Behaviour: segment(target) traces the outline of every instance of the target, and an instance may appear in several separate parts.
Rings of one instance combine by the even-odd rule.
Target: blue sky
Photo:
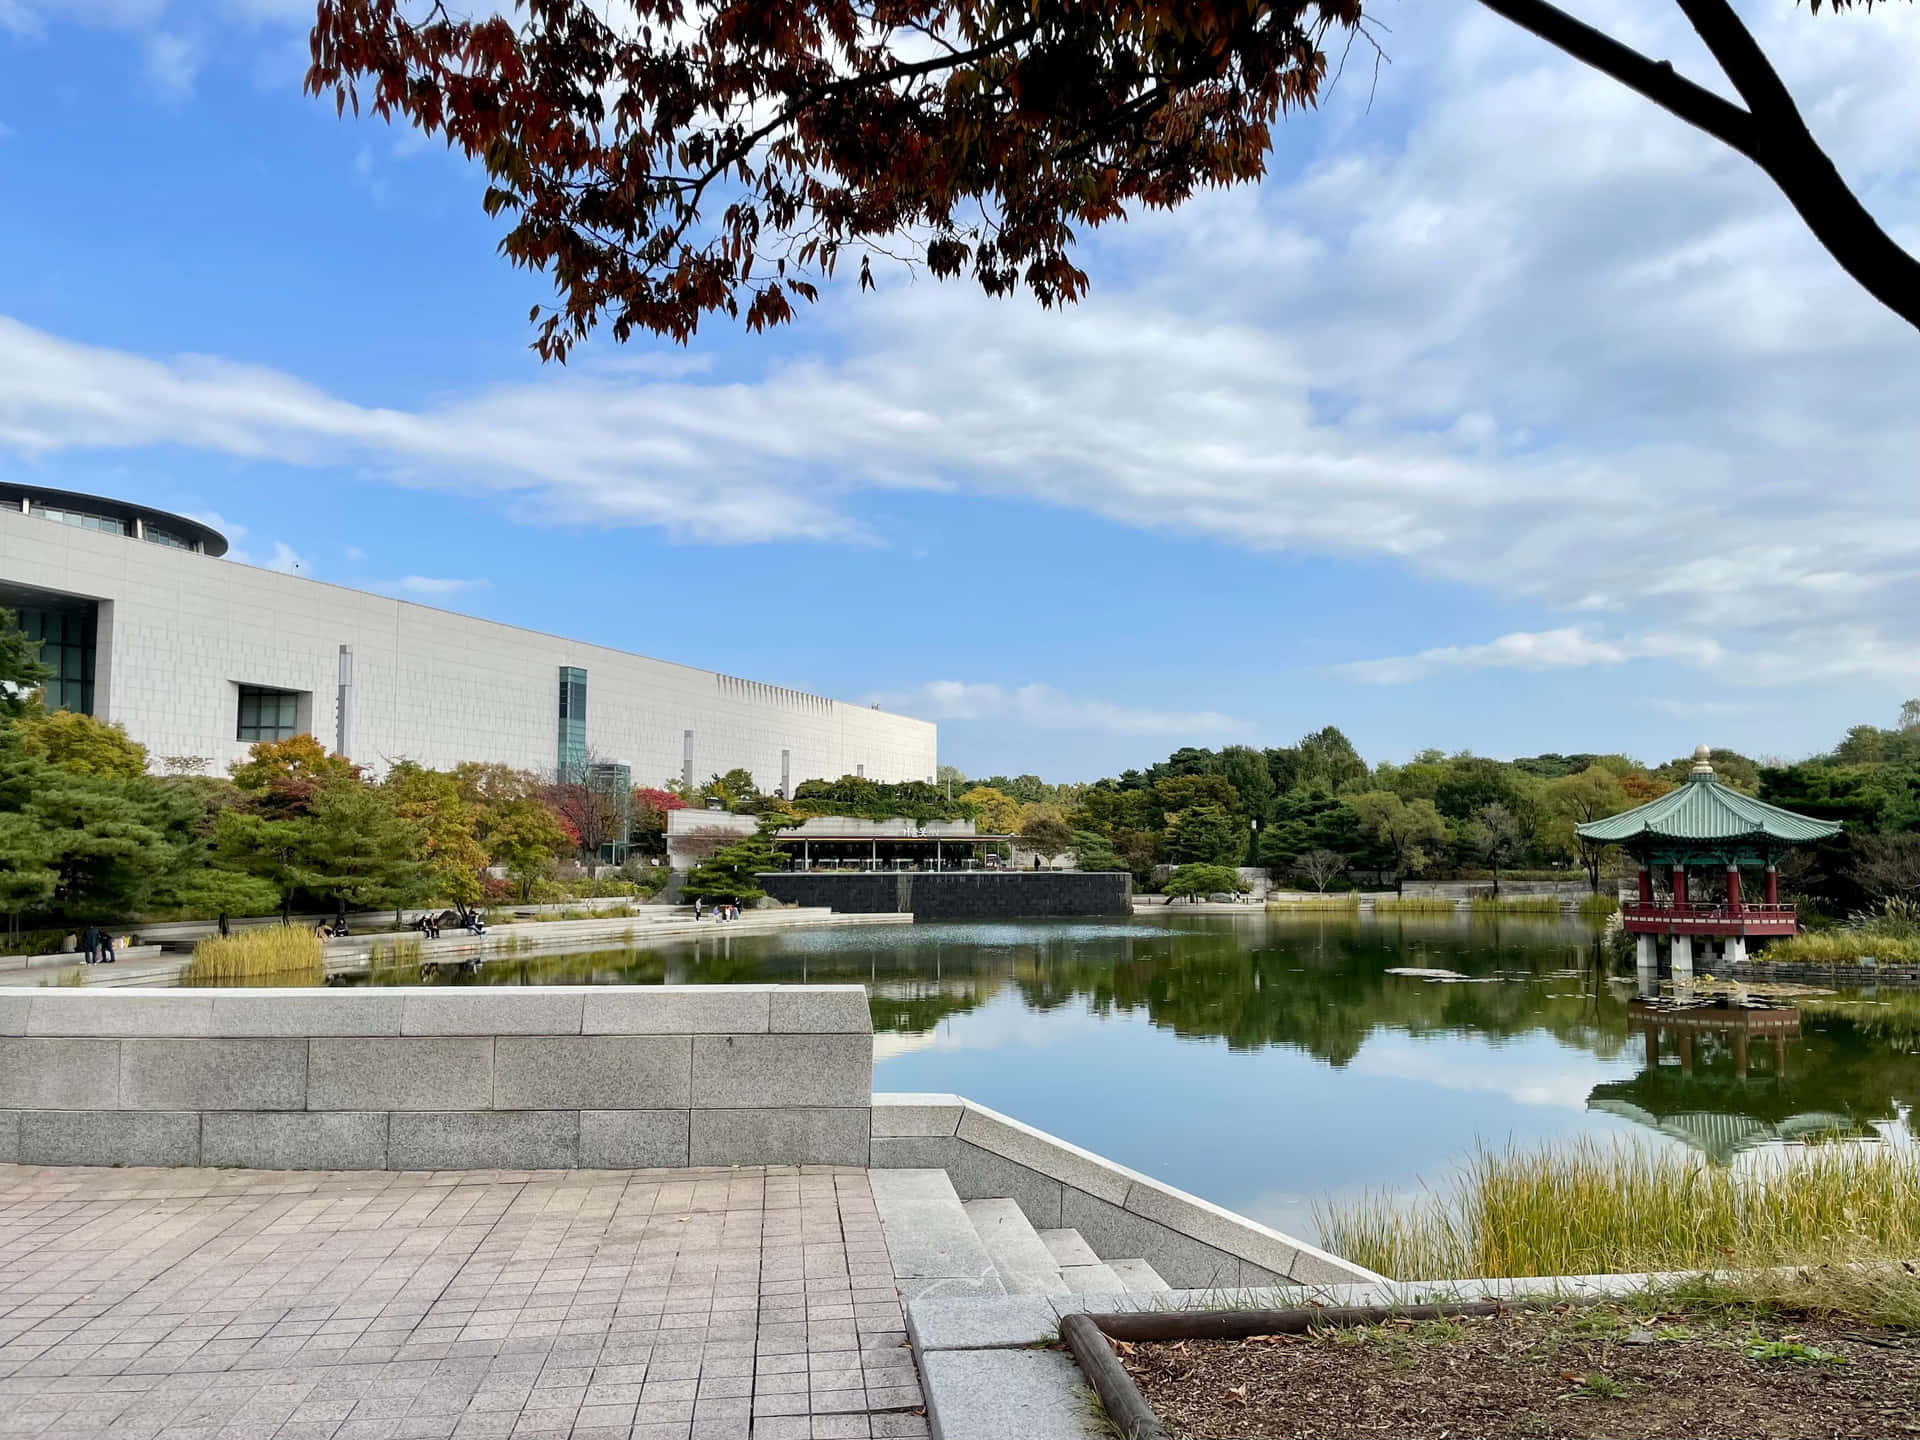
[[[245,560],[940,720],[945,762],[1087,779],[1196,743],[1280,744],[1334,722],[1376,761],[1431,745],[1500,754],[1619,748],[1657,762],[1704,740],[1773,756],[1812,752],[1917,691],[1916,337],[1845,279],[1753,167],[1463,0],[1383,7],[1391,64],[1347,74],[1319,111],[1285,123],[1268,182],[1102,232],[1084,249],[1094,294],[1065,315],[885,271],[877,295],[841,287],[772,338],[711,324],[692,345],[592,343],[561,371],[530,354],[525,315],[548,287],[498,260],[475,173],[440,148],[301,96],[308,5],[285,0],[0,0],[0,474],[218,517]],[[1910,248],[1920,144],[1920,15],[1905,5],[1831,19],[1773,0],[1743,6],[1848,179]],[[1724,91],[1671,5],[1610,0],[1580,12]]]

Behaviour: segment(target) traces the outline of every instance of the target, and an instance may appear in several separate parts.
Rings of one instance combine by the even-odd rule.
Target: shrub
[[[1231,867],[1200,863],[1180,865],[1173,871],[1163,887],[1164,892],[1171,897],[1183,895],[1196,898],[1202,895],[1218,893],[1243,893],[1251,888]]]

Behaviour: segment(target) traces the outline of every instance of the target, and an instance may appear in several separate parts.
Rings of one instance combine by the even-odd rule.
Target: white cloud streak
[[[864,699],[885,709],[937,721],[1006,720],[1039,730],[1091,731],[1137,735],[1180,735],[1198,738],[1239,733],[1247,729],[1246,723],[1216,712],[1165,711],[1070,695],[1041,683],[1010,687],[994,683],[938,680],[909,691],[872,694]]]

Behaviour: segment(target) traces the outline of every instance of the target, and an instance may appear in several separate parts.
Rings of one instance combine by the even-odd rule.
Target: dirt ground
[[[1171,1434],[1202,1440],[1283,1437],[1322,1440],[1385,1436],[1416,1440],[1510,1437],[1621,1437],[1627,1440],[1753,1440],[1920,1435],[1920,1336],[1844,1323],[1633,1314],[1608,1306],[1576,1311],[1518,1311],[1487,1318],[1410,1323],[1238,1341],[1141,1342],[1120,1346],[1123,1362]]]

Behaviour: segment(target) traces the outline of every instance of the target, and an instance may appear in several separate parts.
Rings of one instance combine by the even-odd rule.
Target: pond
[[[1612,974],[1593,926],[1549,919],[1480,917],[1367,918],[1254,912],[1086,921],[927,923],[711,937],[642,949],[494,960],[466,984],[864,982],[869,988],[876,1035],[876,1090],[954,1092],[1283,1230],[1312,1236],[1314,1208],[1369,1190],[1410,1191],[1474,1148],[1604,1134],[1701,1149],[1719,1160],[1833,1131],[1911,1142],[1920,1100],[1920,996],[1893,991],[1806,1002],[1798,1035],[1750,1042],[1742,1076],[1729,1035],[1653,1035],[1629,1020],[1633,976]]]

